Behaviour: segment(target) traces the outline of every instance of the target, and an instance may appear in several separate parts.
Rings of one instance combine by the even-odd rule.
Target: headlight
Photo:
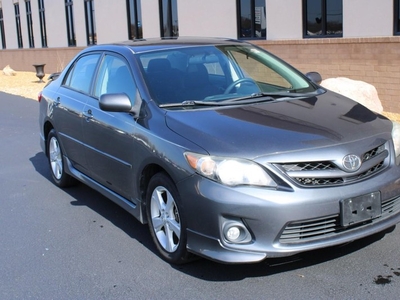
[[[396,122],[393,122],[392,136],[395,152],[396,157],[398,157],[400,154],[400,124]]]
[[[276,187],[277,185],[274,181],[264,170],[261,166],[251,161],[241,159],[207,156],[188,152],[185,153],[185,157],[191,167],[197,171],[201,175],[229,186],[246,185],[254,185],[261,186]]]

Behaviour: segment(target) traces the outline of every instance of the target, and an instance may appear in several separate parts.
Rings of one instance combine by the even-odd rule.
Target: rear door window
[[[73,65],[69,71],[64,81],[63,85],[83,93],[90,94],[91,88],[91,83],[92,83],[96,68],[100,56],[99,52],[94,54],[85,55],[79,58]]]

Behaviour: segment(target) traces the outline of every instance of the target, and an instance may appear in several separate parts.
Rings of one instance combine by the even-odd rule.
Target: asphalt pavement
[[[147,228],[106,198],[82,184],[72,188],[61,190],[52,183],[47,161],[39,146],[38,102],[32,100],[0,92],[0,283],[0,299],[211,299],[398,299],[400,294],[400,225],[391,232],[383,233],[343,246],[307,253],[290,258],[269,260],[257,264],[245,265],[225,265],[201,259],[182,266],[170,265],[159,258]]]

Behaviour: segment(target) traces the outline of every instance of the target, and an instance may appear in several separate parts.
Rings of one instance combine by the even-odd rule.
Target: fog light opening
[[[230,243],[247,243],[251,241],[251,236],[250,234],[244,225],[238,222],[228,222],[224,224],[223,231],[224,236],[226,241]]]

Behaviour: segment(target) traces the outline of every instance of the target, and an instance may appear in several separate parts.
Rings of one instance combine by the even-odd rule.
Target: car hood
[[[166,113],[166,125],[176,133],[195,143],[212,155],[218,155],[252,158],[264,155],[327,147],[362,140],[369,137],[382,135],[388,138],[391,130],[391,122],[384,117],[369,110],[362,105],[333,92],[327,92],[323,94],[308,98],[286,100],[246,105],[213,108],[207,109],[171,110]]]

